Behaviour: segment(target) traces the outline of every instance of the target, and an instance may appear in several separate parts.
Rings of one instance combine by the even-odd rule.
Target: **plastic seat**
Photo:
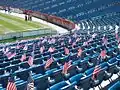
[[[88,74],[91,78],[91,87],[93,88],[101,84],[101,83],[104,79],[105,72],[107,69],[107,63],[102,63],[104,64],[100,64],[101,69],[96,78],[96,80],[94,80],[93,81],[92,76],[94,69],[95,68],[91,68],[86,71],[85,70],[85,75],[88,76]]]
[[[64,77],[67,79],[68,79],[73,76],[77,74],[77,67],[76,69],[77,64],[71,64],[73,65],[69,67],[67,71],[67,73],[68,75]]]
[[[79,69],[79,73],[84,72],[86,69],[87,71],[88,65],[88,61],[86,60],[79,60],[72,63],[76,63]]]
[[[62,70],[60,69],[61,70],[54,71],[53,76],[56,82],[57,83],[63,80]]]
[[[44,64],[40,64],[42,65],[38,65],[32,69],[32,73],[33,72],[37,74],[45,74],[45,71]]]
[[[6,70],[10,72],[10,71],[14,72],[18,70],[18,66],[20,65],[11,65],[13,66],[8,66],[7,65]]]
[[[108,89],[109,90],[119,90],[120,88],[120,81],[117,82]]]
[[[77,83],[70,84],[70,85],[65,82],[65,81],[61,81],[63,82],[60,82],[50,87],[49,90],[75,90],[74,87],[74,85]]]
[[[49,87],[48,78],[47,80],[48,76],[46,73],[45,75],[43,75],[34,79],[35,87],[36,85],[37,90],[45,90]]]
[[[12,73],[22,80],[27,81],[27,79],[29,75],[29,73],[27,73],[31,70],[27,69],[21,69],[23,70],[15,71],[16,72]]]
[[[0,76],[0,83],[1,83],[3,88],[6,88],[9,76],[9,74],[5,75],[6,74]]]
[[[116,58],[115,57],[111,59],[107,62],[110,63],[108,65],[110,68],[110,72],[115,74],[119,72],[119,69],[117,65],[118,65],[118,62]]]

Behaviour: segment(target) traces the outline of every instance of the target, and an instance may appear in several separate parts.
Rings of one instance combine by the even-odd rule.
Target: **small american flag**
[[[31,75],[30,73],[27,81],[27,85],[25,90],[34,90],[34,81]]]
[[[92,38],[95,38],[97,35],[95,32],[92,36]]]
[[[16,46],[16,49],[20,49],[21,48],[25,46],[21,44],[20,46],[20,44]]]
[[[76,42],[80,42],[78,41],[82,40],[78,37],[76,40]]]
[[[68,69],[71,67],[71,61],[67,62],[66,61],[63,67],[62,73],[65,74],[67,74]]]
[[[115,36],[118,41],[119,38],[118,33],[116,33]]]
[[[45,65],[45,69],[48,68],[54,61],[52,56],[51,58],[47,60]]]
[[[11,58],[15,57],[16,53],[15,52],[13,53],[10,52],[5,55],[9,58],[7,59],[13,59]]]
[[[44,52],[45,48],[43,45],[41,48],[40,46],[40,50],[41,54]]]
[[[74,42],[72,43],[72,47],[73,49],[76,44],[76,42]]]
[[[106,50],[102,50],[100,54],[100,57],[103,59],[107,58],[106,57]]]
[[[55,48],[53,47],[51,47],[47,50],[52,53],[53,52],[55,51]]]
[[[7,90],[17,90],[16,83],[15,85],[14,78],[12,77],[10,77],[8,81],[8,83],[6,89]]]
[[[69,41],[69,45],[72,41],[70,37],[68,43]]]
[[[64,49],[65,53],[65,55],[68,55],[70,53],[69,49],[65,47]]]
[[[94,70],[93,73],[92,79],[95,80],[96,80],[96,78],[99,73],[101,69],[101,67],[97,65],[96,65]]]
[[[19,43],[20,42],[17,42],[16,49],[19,49],[20,48]]]
[[[3,50],[2,50],[5,55],[8,53],[9,53],[9,48],[7,47],[8,48],[3,47]]]
[[[28,66],[31,66],[33,65],[33,57],[31,56],[30,55],[27,63],[30,65]]]
[[[88,42],[87,41],[83,43],[83,46],[88,46]]]
[[[120,50],[120,42],[118,45],[118,49]]]
[[[91,38],[86,42],[90,43],[89,42],[93,41],[93,38]]]
[[[64,45],[64,42],[62,40],[61,45]]]
[[[120,38],[118,38],[118,43],[120,43]]]
[[[23,49],[23,50],[27,51],[28,47],[28,45],[25,45]]]
[[[26,54],[23,54],[20,60],[22,63],[25,59],[26,61]]]
[[[108,43],[108,41],[106,37],[103,37],[102,41],[103,39],[103,45],[107,45]]]
[[[82,53],[82,49],[80,48],[79,47],[77,56],[81,57]]]

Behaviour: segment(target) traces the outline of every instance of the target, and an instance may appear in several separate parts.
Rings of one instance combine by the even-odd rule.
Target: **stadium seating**
[[[69,35],[62,36],[58,37],[53,37],[57,40],[55,44],[50,44],[47,42],[44,43],[45,48],[45,52],[42,54],[40,54],[40,47],[39,42],[45,39],[42,39],[44,38],[38,39],[28,40],[20,42],[19,41],[19,46],[22,48],[16,49],[16,47],[18,43],[14,43],[9,45],[3,46],[1,46],[0,57],[0,80],[1,88],[6,88],[8,79],[10,75],[11,71],[12,72],[15,79],[16,87],[17,85],[18,90],[25,88],[29,74],[28,72],[31,72],[31,74],[35,82],[35,86],[37,90],[47,90],[45,89],[51,90],[55,90],[55,88],[57,88],[61,90],[76,90],[75,87],[76,86],[82,89],[87,90],[94,87],[99,86],[100,88],[101,83],[106,80],[110,80],[112,83],[111,78],[113,74],[117,74],[119,77],[119,70],[120,72],[119,65],[120,65],[119,58],[119,51],[117,47],[117,41],[114,35],[113,34],[113,30],[109,29],[109,33],[107,30],[102,31],[102,30],[91,32],[92,33],[96,32],[98,35],[90,42],[88,46],[83,46],[83,42],[84,42],[89,39],[90,36],[87,35],[87,31],[83,30],[84,34],[76,35],[82,39],[74,46],[76,47],[72,48],[72,43],[68,45],[70,36],[72,38],[70,39],[75,39],[74,35],[69,36]],[[102,37],[103,37],[102,33],[104,33],[107,35],[108,41],[109,42],[106,48],[107,54],[107,59],[105,63],[102,59],[102,61],[100,61],[100,64],[101,70],[98,75],[96,80],[92,80],[92,74],[96,65],[97,61],[99,60],[98,57],[103,47],[102,44]],[[48,51],[49,47],[51,47],[51,45],[57,48],[51,55],[53,56],[54,61],[50,66],[50,67],[46,69],[44,68],[45,64],[46,61],[50,58],[50,54]],[[7,46],[12,53],[16,50],[17,55],[13,58],[9,60],[3,52],[3,48],[7,48]],[[63,75],[62,70],[64,63],[70,60],[72,60],[72,66],[68,69],[68,73],[67,75]],[[28,60],[28,56],[31,55],[31,53],[35,45],[34,54],[34,65],[30,67],[27,62]],[[77,51],[80,46],[83,50],[82,57],[77,57]],[[69,55],[65,55],[64,48],[66,45],[69,49],[71,53]],[[21,62],[20,60],[21,56],[25,53],[26,53],[27,57],[25,61]],[[23,49],[25,45],[28,45],[28,49],[26,52]],[[62,39],[64,40],[65,46],[60,44]],[[46,37],[47,40],[52,37]],[[79,30],[78,32],[75,33],[79,33]]]
[[[31,0],[25,0],[27,1],[21,0],[14,0],[16,1],[10,0],[6,0],[8,1],[4,1],[0,3],[0,5],[5,5],[14,7],[27,9],[30,10],[38,11],[49,14],[57,16],[64,18],[66,18],[70,20],[79,22],[82,19],[90,18],[93,17],[109,13],[114,12],[119,12],[118,5],[119,7],[118,3],[119,5],[119,0],[114,0],[116,1],[112,0],[107,1],[99,0],[81,0],[83,1],[79,0],[65,0],[67,1],[58,0],[60,1],[56,0],[52,0],[48,1],[50,0],[45,1],[43,0],[35,0],[37,1]]]
[[[51,37],[52,36],[38,38],[36,39],[20,41],[19,42],[3,45],[0,46],[0,89],[5,90],[7,86],[9,77],[12,75],[14,76],[16,86],[18,90],[23,90],[26,86],[28,77],[30,72],[33,79],[34,79],[34,83],[36,90],[77,90],[76,88],[80,89],[87,90],[91,88],[99,87],[99,89],[104,89],[104,87],[101,87],[101,83],[108,80],[111,84],[113,81],[111,78],[115,75],[120,76],[120,51],[118,48],[118,41],[115,36],[116,26],[119,26],[119,32],[120,30],[120,15],[119,10],[117,7],[119,0],[82,0],[45,0],[47,1],[41,0],[13,0],[15,1],[8,0],[5,4],[5,2],[0,3],[0,5],[6,5],[15,7],[20,8],[28,9],[45,13],[58,16],[64,18],[77,22],[80,27],[80,30],[75,31],[73,35],[69,34],[59,36]],[[98,74],[95,81],[92,77],[95,67],[98,63],[99,60],[99,65],[98,65],[101,69]],[[4,51],[4,49],[8,49],[11,53],[16,52],[16,56],[10,59],[9,60]],[[72,60],[70,68],[67,69],[67,74],[63,74],[63,70],[65,62],[68,62]],[[34,59],[32,67],[28,63],[29,57],[32,53],[34,51]],[[106,51],[106,59],[99,59],[99,55],[104,48]],[[53,63],[47,68],[45,68],[47,60],[53,56]],[[119,88],[120,81],[119,83],[119,79],[113,86],[109,87],[109,90],[114,90],[114,88]],[[103,44],[103,39],[104,33],[109,41],[105,47]],[[82,56],[77,56],[79,47],[83,50],[82,52]],[[69,55],[66,55],[64,48],[67,47],[70,51]],[[50,47],[54,47],[55,51],[51,53],[48,51]],[[26,53],[26,58],[22,63],[21,58]],[[44,45],[45,49],[43,53],[41,53],[40,49]],[[97,33],[96,37],[90,40],[94,33]],[[28,48],[27,50],[23,50],[27,44]],[[49,42],[54,38],[55,43]],[[77,42],[76,41],[78,37],[80,40]],[[88,42],[88,44],[84,45],[85,42]],[[74,41],[76,44],[73,46]],[[120,35],[120,32],[117,34]],[[90,33],[89,35],[88,30]],[[16,47],[19,46],[19,48]]]
[[[107,90],[119,90],[120,86],[120,81],[117,82],[112,86]]]

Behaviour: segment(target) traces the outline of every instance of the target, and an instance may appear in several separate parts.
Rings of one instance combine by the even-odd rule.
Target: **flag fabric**
[[[52,56],[51,58],[47,60],[45,65],[45,69],[49,67],[50,67],[50,66],[54,61]]]
[[[93,38],[91,38],[86,42],[90,43],[89,42],[93,41]]]
[[[19,42],[17,42],[16,49],[17,49],[21,48],[19,46]]]
[[[24,45],[17,44],[16,49],[19,49],[23,47]]]
[[[25,89],[26,90],[34,90],[34,81],[30,73],[27,81],[27,85]]]
[[[87,34],[90,35],[90,31],[88,30]]]
[[[53,37],[51,41],[52,43],[53,45],[56,41],[55,37],[54,39]]]
[[[26,61],[26,54],[23,54],[20,60],[22,63],[25,59]]]
[[[8,47],[4,50],[7,52],[9,52],[9,48]]]
[[[81,57],[82,53],[83,52],[81,48],[80,49],[79,47],[77,56]]]
[[[53,47],[51,47],[47,50],[52,53],[53,52],[55,51],[55,48]]]
[[[97,76],[99,73],[101,69],[102,68],[98,65],[96,65],[93,72],[92,77],[93,80],[96,80]]]
[[[23,50],[27,51],[28,47],[28,45],[26,44],[23,49]]]
[[[118,49],[120,50],[120,42],[118,45]]]
[[[27,62],[29,65],[30,66],[34,65],[33,64],[34,56],[35,44],[33,44],[33,50],[31,54],[31,56],[29,56],[29,58]]]
[[[105,59],[106,57],[106,50],[102,50],[100,54],[101,59]]]
[[[6,89],[7,90],[17,90],[16,83],[15,85],[14,78],[12,77],[10,77],[8,81],[8,83]]]
[[[65,55],[68,55],[70,53],[69,49],[65,47],[64,49],[65,53]]]
[[[107,46],[108,42],[108,41],[106,37],[103,37],[102,41],[103,39],[103,45]]]
[[[40,46],[40,50],[41,54],[44,52],[45,48],[43,45],[41,48]]]
[[[80,42],[78,41],[82,40],[78,37],[76,40],[76,42]]]
[[[31,66],[33,65],[33,57],[31,56],[30,55],[27,63],[30,65],[28,66]]]
[[[88,46],[88,42],[87,41],[83,43],[83,46]]]
[[[92,36],[93,40],[97,35],[95,32]]]
[[[118,38],[118,43],[120,43],[120,38]]]
[[[13,59],[11,58],[15,57],[16,53],[15,52],[13,53],[10,52],[5,55],[9,58],[7,59]]]
[[[76,44],[76,42],[74,42],[72,43],[72,47],[73,49]]]
[[[64,42],[61,42],[61,45],[64,45]]]
[[[63,74],[67,74],[68,69],[71,67],[71,61],[67,62],[64,63],[62,72]]]
[[[8,48],[3,47],[3,50],[2,50],[5,55],[9,52],[9,48],[7,47]]]
[[[116,33],[115,36],[118,41],[119,38],[118,33]]]
[[[70,37],[68,43],[69,41],[69,45],[72,41]]]
[[[116,29],[115,32],[115,34],[118,34],[118,29]]]

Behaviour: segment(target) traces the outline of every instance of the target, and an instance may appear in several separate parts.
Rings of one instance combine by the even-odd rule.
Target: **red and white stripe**
[[[33,65],[33,57],[31,56],[30,55],[27,63],[30,65],[28,66],[31,66]]]
[[[23,54],[20,60],[22,63],[25,59],[26,61],[26,54]]]
[[[64,49],[65,53],[65,55],[68,55],[70,53],[69,49],[65,47]]]
[[[23,49],[23,50],[27,50],[28,48],[28,46],[26,44]]]
[[[52,53],[53,52],[55,51],[55,48],[51,47],[47,50]]]
[[[79,47],[77,56],[81,57],[82,53],[83,52],[81,48],[80,49]]]
[[[97,65],[96,67],[95,65],[95,70],[94,68],[92,79],[95,80],[96,78],[96,77],[100,71],[101,69],[101,67]]]
[[[51,58],[47,60],[45,66],[45,70],[47,68],[54,62],[52,56]]]
[[[106,57],[106,50],[102,50],[100,54],[100,57],[103,59],[107,58]]]
[[[15,57],[16,53],[13,53],[9,52],[9,53],[5,55],[9,58],[7,59],[13,59],[11,58]]]
[[[10,80],[7,85],[7,86],[6,90],[17,90],[16,85],[14,82],[10,82]]]
[[[40,52],[43,53],[45,49],[45,47],[43,46],[41,47],[40,48]]]
[[[66,64],[64,64],[62,73],[65,74],[67,74],[68,69],[71,67],[71,61],[67,62],[64,63]]]

